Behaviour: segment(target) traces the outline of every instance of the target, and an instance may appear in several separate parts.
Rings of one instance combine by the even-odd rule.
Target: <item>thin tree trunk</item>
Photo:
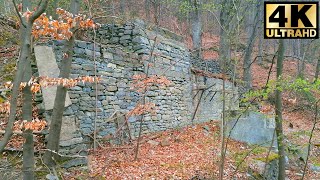
[[[2,141],[0,143],[0,152],[2,152],[10,139],[12,135],[12,130],[16,115],[17,107],[17,101],[19,94],[20,85],[25,72],[27,59],[30,58],[31,37],[32,25],[35,19],[37,18],[43,13],[47,6],[48,2],[48,0],[43,0],[38,8],[29,19],[27,22],[25,18],[21,17],[22,21],[21,24],[21,28],[25,28],[24,36],[22,37],[21,38],[21,47],[18,65],[17,66],[17,71],[14,79],[12,91],[12,94],[10,102],[10,113],[4,136],[3,137]]]
[[[62,85],[57,86],[57,91],[54,103],[53,112],[50,127],[48,140],[47,149],[49,149],[52,151],[46,151],[44,155],[44,161],[49,167],[53,167],[55,164],[54,160],[56,160],[59,158],[57,154],[53,152],[58,152],[59,150],[60,134],[61,130],[63,113],[65,108],[65,102],[67,90],[67,88],[62,86]],[[62,78],[69,78],[70,74],[73,54],[74,38],[74,34],[69,40],[65,41],[64,47],[65,51],[64,52],[66,55],[64,59],[62,59],[61,63],[61,67],[59,77]],[[71,3],[71,13],[76,14],[78,13],[79,9],[79,0],[72,0]]]
[[[261,1],[258,1],[255,9],[256,13],[253,22],[253,26],[251,30],[251,34],[250,37],[247,42],[248,46],[245,52],[243,70],[243,81],[244,81],[246,85],[245,86],[246,90],[250,90],[252,87],[252,82],[251,67],[252,65],[251,60],[251,56],[255,40],[256,33],[259,16],[259,11],[261,3]]]
[[[23,134],[25,141],[23,145],[23,179],[25,180],[29,180],[34,179],[34,162],[35,164],[34,157],[34,146],[33,135],[32,130],[25,130]],[[32,121],[32,93],[30,87],[31,86],[26,86],[23,90],[23,96],[22,119],[27,121],[30,122]],[[28,82],[32,76],[32,72],[30,58],[27,59],[27,60],[25,73],[23,81]]]
[[[145,5],[146,18],[149,22],[150,18],[150,0],[145,0],[144,6]]]
[[[23,145],[23,179],[26,180],[30,180],[34,179],[34,162],[35,164],[34,155],[34,144],[32,130],[24,130],[23,134],[25,141]],[[22,117],[23,120],[27,120],[27,122],[31,122],[32,120],[32,93],[30,88],[31,87],[27,85],[22,91],[23,94]],[[30,55],[25,60],[25,70],[23,78],[23,82],[28,82],[31,78],[32,74],[31,61],[31,46],[27,49],[27,53]],[[23,11],[27,11],[29,9],[33,9],[29,0],[24,0],[22,1],[23,5]],[[29,32],[28,31],[27,28],[22,27],[20,35],[21,35],[21,40],[26,36],[30,37],[30,44],[31,42],[31,34],[25,34]]]
[[[275,108],[276,118],[275,116],[276,126],[277,142],[278,146],[279,162],[279,171],[278,180],[284,180],[285,178],[285,152],[284,141],[283,143],[284,138],[282,120],[282,94],[278,87],[276,90]],[[279,81],[281,77],[283,72],[283,64],[285,48],[284,45],[284,40],[280,38],[279,43],[278,51],[277,64],[277,78]]]
[[[263,35],[263,24],[262,26],[263,20],[263,13],[262,15],[263,10],[263,6],[260,6],[259,12],[260,10],[259,17],[259,22],[258,20],[259,26],[259,32],[260,34],[258,35],[259,37],[258,54],[258,64],[261,65],[262,65],[263,61],[263,57],[262,53],[263,49],[263,44],[264,42],[263,37],[262,33]]]
[[[126,6],[125,8],[126,4],[126,0],[120,0],[120,14],[125,17],[126,17]]]
[[[316,71],[314,77],[314,81],[317,81],[318,79],[320,68],[320,58],[318,58],[317,62]]]
[[[201,51],[201,40],[202,28],[201,9],[201,2],[198,0],[190,0],[190,4],[192,8],[192,12],[191,10],[190,15],[192,30],[192,37],[193,47],[194,53],[197,58],[202,58]]]
[[[224,175],[224,171],[225,155],[225,134],[226,116],[226,102],[225,81],[225,72],[226,68],[224,65],[223,70],[223,82],[222,91],[223,99],[222,114],[221,131],[221,150],[219,170],[219,180],[223,180]]]
[[[28,30],[28,28],[24,28],[29,32],[24,33],[27,34],[23,37],[19,60],[17,67],[17,71],[14,79],[10,104],[10,113],[4,136],[1,142],[0,143],[0,152],[2,152],[10,139],[12,135],[12,130],[16,115],[17,107],[17,102],[19,94],[19,90],[25,70],[26,66],[27,59],[30,55],[28,51],[29,48],[30,50],[30,42],[31,30]]]
[[[151,3],[153,3],[154,15],[154,22],[155,24],[159,24],[160,22],[160,17],[159,19],[160,15],[160,11],[159,13],[160,9],[160,4],[159,0],[155,0]]]
[[[221,5],[222,3],[223,7],[220,11],[220,25],[221,23],[220,30],[220,35],[219,54],[219,63],[222,68],[225,62],[227,67],[228,66],[230,65],[231,54],[230,51],[230,42],[229,35],[230,21],[229,23],[230,17],[232,2],[228,0],[222,0]],[[229,67],[228,70],[233,68]]]

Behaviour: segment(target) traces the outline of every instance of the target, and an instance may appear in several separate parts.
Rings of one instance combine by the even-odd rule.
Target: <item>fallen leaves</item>
[[[10,102],[8,101],[5,102],[0,104],[0,113],[9,114],[10,110]]]
[[[196,176],[210,178],[217,175],[218,165],[214,160],[219,157],[219,151],[220,137],[214,135],[219,133],[219,129],[215,122],[198,125],[193,127],[189,126],[178,130],[173,130],[144,136],[141,141],[142,142],[139,152],[139,161],[133,161],[135,149],[134,148],[118,148],[118,146],[107,145],[104,149],[100,149],[94,154],[90,155],[90,170],[89,174],[83,174],[79,171],[72,171],[70,176],[66,176],[66,180],[76,176],[78,177],[98,179],[100,178],[105,179],[190,179]],[[239,143],[234,144],[232,140],[230,145],[234,148],[239,147]],[[231,165],[227,164],[226,169],[232,172]],[[203,129],[205,125],[209,127],[209,133]],[[151,138],[155,143],[151,144],[148,142]]]

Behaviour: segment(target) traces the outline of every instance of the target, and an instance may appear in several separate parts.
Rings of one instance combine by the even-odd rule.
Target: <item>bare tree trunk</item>
[[[24,17],[20,17],[22,21],[21,20],[21,25],[24,30],[23,37],[21,37],[21,47],[19,61],[17,67],[17,71],[14,79],[12,91],[12,94],[10,102],[10,113],[4,136],[3,137],[2,141],[0,143],[0,152],[2,152],[7,144],[12,135],[12,130],[15,119],[16,112],[17,108],[17,100],[18,98],[20,85],[26,68],[27,59],[30,58],[31,39],[32,25],[35,19],[37,18],[43,13],[47,6],[48,2],[48,0],[43,0],[37,10],[29,19],[27,22]]]
[[[144,6],[145,5],[146,18],[149,22],[150,18],[150,0],[145,0]]]
[[[125,18],[126,16],[126,6],[125,8],[126,4],[126,0],[120,0],[120,10],[121,16],[122,14]]]
[[[226,62],[224,62],[223,67],[223,77],[222,94],[223,98],[222,111],[222,119],[220,131],[221,131],[221,151],[219,169],[219,180],[223,180],[224,175],[224,171],[225,155],[225,143],[226,145],[225,138],[225,134],[226,116],[226,91],[225,87],[226,87],[225,83],[226,67]]]
[[[159,1],[161,0],[154,0],[152,3],[154,11],[154,22],[155,24],[159,24],[160,22],[160,3]]]
[[[35,164],[34,157],[34,146],[33,135],[32,130],[25,130],[23,134],[24,138],[25,138],[25,142],[23,146],[23,179],[25,180],[29,180],[34,179],[34,162]],[[30,122],[32,121],[32,93],[30,87],[31,86],[26,86],[23,90],[23,105],[22,110],[23,114],[22,115],[22,119],[27,121]],[[23,81],[27,83],[30,79],[32,75],[32,71],[31,67],[30,56],[27,60],[24,78]]]
[[[243,81],[245,82],[245,86],[246,90],[250,90],[252,87],[252,82],[251,67],[252,65],[251,60],[251,56],[255,40],[256,33],[259,16],[259,11],[261,3],[261,1],[258,1],[255,9],[256,13],[252,25],[253,23],[253,25],[250,31],[251,31],[251,33],[250,38],[249,38],[247,43],[248,45],[245,52],[243,70]]]
[[[62,85],[57,86],[57,91],[54,103],[53,112],[50,127],[48,140],[47,149],[50,149],[51,151],[46,151],[44,155],[44,161],[49,167],[53,167],[55,164],[54,160],[56,160],[59,158],[57,154],[52,152],[52,151],[57,152],[59,151],[60,134],[61,130],[63,113],[65,108],[65,102],[67,90],[67,88],[62,86]],[[65,51],[64,52],[66,55],[62,61],[61,62],[61,67],[59,77],[62,78],[69,78],[70,74],[73,55],[74,38],[74,34],[69,40],[65,41],[64,47]],[[71,13],[76,14],[78,13],[79,9],[79,0],[72,0],[71,3]]]
[[[229,60],[231,59],[230,47],[229,30],[229,22],[230,11],[229,11],[231,7],[230,7],[232,2],[231,2],[227,0],[224,0],[220,3],[224,6],[223,7],[220,12],[220,21],[221,25],[220,30],[220,35],[219,54],[219,63],[221,67],[222,67],[224,63],[226,63],[228,67],[229,64]]]
[[[192,8],[192,12],[191,10],[190,15],[192,30],[192,38],[194,55],[198,58],[202,58],[201,47],[201,42],[202,28],[201,9],[201,1],[199,0],[190,0],[190,2],[189,2]]]
[[[317,62],[316,71],[314,77],[314,81],[317,81],[318,79],[320,68],[320,58],[318,58]]]
[[[51,17],[56,20],[58,19],[58,15],[56,14],[56,10],[58,7],[58,0],[52,0],[51,7],[50,5],[47,11],[47,13],[49,16],[53,16]]]
[[[23,179],[25,180],[29,180],[34,179],[34,144],[32,130],[25,130],[23,134],[25,141],[23,145]],[[22,115],[22,119],[27,121],[30,122],[32,121],[32,93],[30,88],[31,87],[27,85],[22,91],[23,95]],[[25,70],[23,78],[23,82],[28,82],[31,78],[32,74],[31,61],[31,46],[27,49],[27,53],[30,55],[25,60]],[[31,41],[31,35],[29,34],[25,34],[29,31],[24,27],[22,25],[20,36],[21,34],[21,40],[23,40],[23,37],[28,36],[30,37],[30,43]],[[29,0],[23,0],[23,11],[26,11],[28,9],[32,9],[31,5]]]
[[[258,64],[261,65],[262,65],[263,61],[263,54],[262,56],[263,46],[264,41],[263,38],[263,13],[262,15],[263,11],[263,6],[260,5],[260,10],[259,8],[260,13],[259,14],[259,18],[258,22],[259,24],[259,33],[258,31],[259,35],[258,34],[259,38],[258,53],[259,58],[258,56]]]
[[[285,178],[285,146],[283,141],[284,139],[283,129],[282,120],[283,122],[282,115],[282,94],[278,87],[276,90],[275,108],[276,118],[275,116],[276,126],[276,131],[278,148],[279,160],[279,171],[278,180],[284,180]],[[279,43],[278,51],[277,64],[277,78],[279,81],[281,77],[283,72],[283,64],[285,48],[284,45],[284,40],[280,38]]]

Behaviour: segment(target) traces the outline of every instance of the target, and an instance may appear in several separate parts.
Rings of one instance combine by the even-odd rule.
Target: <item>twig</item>
[[[75,155],[64,155],[52,150],[48,149],[41,149],[38,151],[48,151],[57,155],[61,157],[72,158],[87,158],[87,156]]]
[[[268,159],[271,152],[272,146],[273,146],[276,134],[276,131],[274,130],[271,144],[270,144],[267,155],[266,154],[266,158],[265,161],[268,162]],[[263,175],[265,175],[267,167],[267,162],[264,167]]]
[[[205,90],[202,90],[200,97],[195,110],[193,114],[192,121],[192,126],[194,123],[194,119],[198,110],[199,106],[201,102],[201,100]]]
[[[41,135],[45,135],[48,134],[43,131],[33,131],[33,134]],[[18,135],[23,135],[23,131],[19,130],[20,131],[14,131],[11,133]],[[5,134],[5,130],[0,130],[0,134]]]
[[[25,22],[24,22],[22,17],[17,7],[15,0],[12,0],[15,10],[22,25],[26,28],[26,26]]]

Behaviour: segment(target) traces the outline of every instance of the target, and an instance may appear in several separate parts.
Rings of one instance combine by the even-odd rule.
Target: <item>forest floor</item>
[[[216,120],[211,122],[200,124],[179,129],[162,132],[143,136],[142,141],[139,151],[138,161],[134,161],[136,142],[130,145],[117,146],[113,146],[109,144],[100,144],[101,146],[97,151],[89,156],[89,166],[87,167],[69,169],[63,173],[64,179],[102,179],[189,179],[193,178],[204,179],[213,179],[217,177],[219,164],[221,138],[220,137],[219,124]],[[258,160],[265,159],[268,152],[267,148],[251,146],[229,139],[225,165],[225,179],[231,179],[236,177],[238,179],[247,179],[247,169],[255,169],[253,161]],[[291,166],[286,172],[290,180],[301,179],[301,174],[302,166]],[[320,179],[320,174],[314,173],[308,170],[306,179]],[[312,152],[320,152],[320,148],[314,148]],[[298,138],[307,138],[301,133]],[[310,159],[318,158],[313,153]],[[288,135],[292,132],[285,131]]]

